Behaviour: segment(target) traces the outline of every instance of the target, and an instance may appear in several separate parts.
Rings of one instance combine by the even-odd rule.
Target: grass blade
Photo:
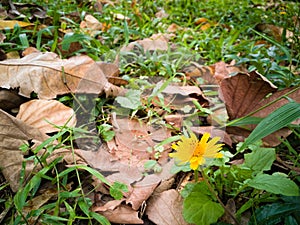
[[[296,102],[291,102],[284,105],[273,112],[268,116],[262,120],[252,132],[242,145],[239,150],[240,152],[244,149],[250,144],[257,141],[278,130],[288,125],[295,120],[299,118],[300,118],[300,104]]]

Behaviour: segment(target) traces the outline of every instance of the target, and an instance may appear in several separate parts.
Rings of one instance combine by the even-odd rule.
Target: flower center
[[[206,144],[198,144],[195,149],[193,153],[193,156],[191,157],[202,157],[204,155],[206,147]]]

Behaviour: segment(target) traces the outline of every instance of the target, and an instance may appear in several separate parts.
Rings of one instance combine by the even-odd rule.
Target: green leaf
[[[116,199],[116,200],[120,200],[123,196],[122,192],[128,192],[128,188],[127,185],[116,181],[117,182],[114,182],[112,186],[110,188],[110,195]]]
[[[202,182],[193,187],[191,186],[193,189],[187,196],[184,200],[183,211],[183,215],[185,220],[189,223],[196,224],[196,225],[211,224],[215,222],[224,214],[224,210],[222,206],[220,204],[213,201],[210,193],[208,193],[206,183]],[[201,190],[201,186],[202,188],[204,184],[206,186],[205,188]]]
[[[276,158],[275,148],[259,148],[257,149],[255,149],[252,153],[246,154],[245,155],[245,160],[244,165],[254,171],[260,172],[261,171],[270,170],[273,163]]]
[[[257,141],[278,130],[288,125],[295,120],[299,118],[300,118],[300,104],[295,102],[290,102],[277,109],[261,121],[257,126],[251,133],[240,148],[239,151],[243,150],[244,149],[250,144]]]
[[[141,91],[137,90],[128,90],[128,91],[125,96],[126,97],[120,96],[116,97],[116,102],[120,104],[122,107],[135,110],[136,109],[140,106],[141,106],[141,101],[140,97],[141,95]]]
[[[238,118],[229,122],[229,123],[225,125],[228,126],[239,126],[253,124],[257,124],[264,118],[256,117],[241,117],[243,118]]]
[[[69,213],[69,218],[68,225],[69,223],[69,222],[74,221],[74,220],[76,216],[75,210],[74,210],[70,204],[65,201],[62,203],[64,203],[68,213]]]
[[[88,216],[89,216],[90,212],[90,208],[92,205],[92,203],[90,199],[88,198],[81,198],[78,200],[78,204],[81,210]]]
[[[104,141],[108,142],[108,141],[112,140],[115,135],[115,133],[112,129],[112,126],[108,124],[102,124],[98,126],[99,132]]]
[[[249,224],[250,225],[270,225],[282,223],[284,218],[288,217],[294,213],[296,215],[300,213],[300,203],[279,203],[275,203],[266,205],[261,207],[257,209],[250,219]]]
[[[111,225],[111,223],[103,216],[95,212],[90,212],[90,216],[91,216],[101,224],[104,225]]]
[[[281,175],[277,174],[270,175],[266,174],[259,174],[251,180],[248,181],[247,184],[252,187],[260,190],[264,190],[268,192],[276,194],[280,194],[288,196],[299,196],[299,187],[291,180],[285,176]]]

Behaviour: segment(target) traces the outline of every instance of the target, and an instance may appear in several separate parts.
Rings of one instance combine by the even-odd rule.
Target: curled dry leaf
[[[48,137],[37,129],[24,123],[24,122],[8,114],[2,110],[0,110],[0,166],[2,169],[3,174],[8,182],[10,183],[10,186],[13,191],[17,191],[19,186],[20,175],[20,171],[22,167],[22,163],[24,159],[22,151],[19,149],[22,144],[28,144],[28,141],[39,141],[41,142],[47,139]],[[29,165],[26,169],[27,175],[32,169]]]
[[[181,196],[176,190],[172,189],[165,191],[156,195],[153,195],[149,200],[147,204],[146,214],[150,220],[156,224],[163,225],[186,225],[188,224],[184,219],[182,215],[183,200]]]
[[[98,212],[104,216],[111,222],[121,224],[143,224],[144,222],[140,219],[137,211],[133,210],[130,206],[122,204],[121,205],[121,201],[117,200],[109,202],[106,205],[98,207],[94,207],[92,211]]]
[[[60,129],[54,126],[64,126],[71,127],[75,126],[76,122],[75,114],[72,108],[66,106],[58,101],[54,100],[32,100],[21,105],[17,118],[23,121],[27,124],[39,129],[42,133],[50,133],[58,131]]]
[[[18,93],[14,90],[0,89],[0,109],[1,109],[8,112],[9,111],[14,110],[12,109],[17,109],[22,103],[26,101],[26,98],[23,97],[17,94]]]
[[[76,93],[91,93],[98,94],[103,92],[105,86],[111,86],[97,63],[87,56],[77,56],[66,59],[60,59],[56,54],[48,52],[46,53],[41,53],[37,52],[28,55],[20,59],[13,59],[0,61],[0,82],[0,87],[9,89],[12,88],[19,88],[19,94],[29,97],[32,92],[37,93],[39,98],[44,99],[50,99],[54,98],[58,95],[66,94],[71,92]]]

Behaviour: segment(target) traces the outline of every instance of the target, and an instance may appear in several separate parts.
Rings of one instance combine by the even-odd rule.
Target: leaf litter
[[[96,62],[87,56],[82,55],[63,60],[53,53],[42,53],[34,51],[20,59],[9,59],[0,62],[0,71],[4,71],[0,79],[0,87],[5,90],[19,89],[19,95],[29,99],[33,91],[39,99],[17,104],[12,107],[4,107],[5,111],[20,105],[18,116],[14,117],[1,109],[0,114],[0,133],[1,142],[0,155],[5,157],[0,162],[0,166],[13,191],[18,190],[19,174],[24,157],[24,153],[19,150],[20,145],[32,142],[40,143],[49,138],[46,133],[58,132],[58,128],[53,126],[75,126],[76,122],[73,110],[54,100],[58,95],[85,93],[113,95],[115,97],[124,93],[124,89],[114,86],[112,81],[121,82],[116,85],[128,85],[123,79],[118,80],[119,70],[117,66],[118,58],[114,64],[107,64],[103,62]],[[109,182],[121,181],[129,186],[129,192],[124,192],[121,200],[95,198],[93,210],[107,217],[111,222],[118,223],[143,224],[140,214],[145,213],[152,222],[159,224],[186,224],[181,215],[182,200],[177,189],[174,189],[174,174],[170,173],[173,162],[168,158],[168,154],[171,150],[168,144],[164,145],[159,158],[155,158],[155,147],[164,140],[172,136],[171,130],[165,126],[150,124],[146,121],[134,119],[127,117],[112,119],[111,123],[116,136],[110,141],[101,145],[96,152],[79,149],[75,149],[76,157],[75,163],[85,164],[100,171]],[[208,84],[221,85],[218,89],[219,97],[223,100],[230,120],[238,119],[248,115],[262,118],[288,102],[288,98],[280,98],[285,95],[299,103],[299,89],[291,93],[292,88],[279,90],[269,81],[264,77],[256,72],[247,73],[245,69],[220,62],[210,66],[203,66],[191,61],[191,66],[182,70],[188,78],[197,82],[200,86],[205,84],[198,82],[197,78],[201,78]],[[207,97],[204,91],[189,84],[182,85],[169,85],[162,91],[168,98],[166,104],[173,103],[173,109],[180,109],[190,102],[190,107],[194,107],[193,100],[198,102],[203,108],[214,105],[211,98]],[[201,126],[190,126],[194,132],[202,134],[208,131],[214,135],[223,137],[223,142],[230,146],[239,138],[242,140],[248,136],[255,126],[249,125],[247,129],[239,127],[227,127],[225,131],[212,120]],[[154,51],[158,50],[165,51],[169,49],[171,35],[158,34],[146,39],[136,41],[121,49],[125,52],[132,51],[136,45],[142,46],[144,50]],[[276,136],[285,137],[289,134],[289,130],[281,130],[264,139],[266,145],[275,146],[280,143]],[[70,167],[74,162],[70,148],[63,145],[50,160],[54,159],[63,154]],[[180,128],[184,119],[182,114],[169,114],[164,117],[169,125]],[[83,28],[88,29],[92,32],[101,29],[101,25],[90,16],[86,16]],[[149,160],[156,160],[161,167],[161,173],[145,171],[144,164]],[[94,177],[92,185],[104,195],[108,193],[107,186]],[[166,190],[157,193],[158,188],[166,181],[170,181]],[[9,101],[10,95],[5,94],[1,101]],[[32,169],[33,164],[28,164],[28,175]],[[274,101],[274,103],[256,112],[260,108]],[[141,210],[146,204],[146,211]],[[100,193],[94,193],[95,197]],[[42,205],[34,205],[35,208]]]

